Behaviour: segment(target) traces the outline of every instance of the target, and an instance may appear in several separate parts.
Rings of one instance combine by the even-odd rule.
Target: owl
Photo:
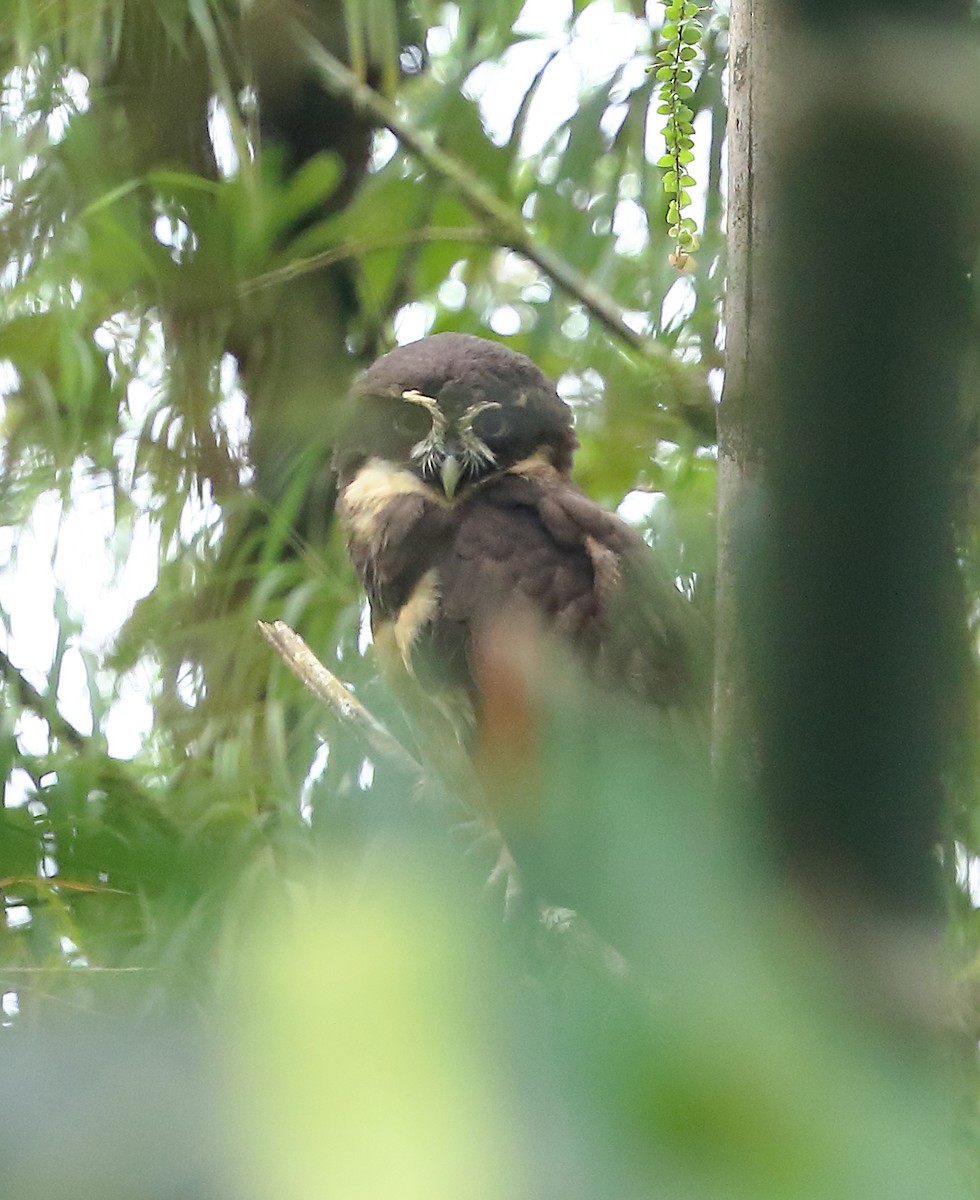
[[[656,717],[699,721],[707,714],[707,637],[699,617],[644,540],[620,518],[594,503],[570,478],[577,443],[568,406],[532,360],[494,341],[466,334],[440,333],[392,350],[375,361],[353,385],[353,417],[336,450],[338,506],[354,567],[368,597],[375,643],[388,675],[449,712],[463,741],[478,733],[487,711],[487,657],[511,638],[521,654],[541,642],[570,657],[592,683],[635,698]]]

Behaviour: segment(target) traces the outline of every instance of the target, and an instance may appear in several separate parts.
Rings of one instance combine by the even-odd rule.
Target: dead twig
[[[351,729],[378,759],[421,782],[428,782],[428,776],[423,767],[345,685],[323,665],[302,638],[283,621],[268,622],[258,621],[260,632],[309,691],[329,709],[344,727]]]

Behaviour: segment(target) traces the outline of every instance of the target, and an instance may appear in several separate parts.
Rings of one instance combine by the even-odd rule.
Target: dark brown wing
[[[629,692],[649,704],[693,710],[706,705],[705,636],[689,603],[681,596],[644,542],[622,520],[600,508],[555,472],[545,471],[533,474],[511,473],[475,491],[455,510],[453,535],[438,563],[438,614],[416,643],[422,669],[435,662],[451,682],[473,688],[475,652],[483,632],[528,615],[568,646],[596,682]]]

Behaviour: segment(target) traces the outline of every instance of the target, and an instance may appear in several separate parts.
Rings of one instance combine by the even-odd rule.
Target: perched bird
[[[368,368],[353,387],[354,417],[337,447],[338,505],[355,569],[368,594],[375,642],[389,672],[448,711],[463,741],[486,709],[484,655],[493,638],[540,636],[566,648],[594,682],[629,693],[660,715],[706,713],[706,638],[694,611],[637,532],[585,496],[569,478],[576,440],[568,407],[532,360],[498,343],[468,334],[440,333],[390,351]]]

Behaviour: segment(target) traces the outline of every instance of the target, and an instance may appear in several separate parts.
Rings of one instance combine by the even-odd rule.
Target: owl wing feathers
[[[522,624],[550,634],[567,647],[593,681],[660,709],[706,714],[708,670],[703,658],[709,641],[693,607],[683,598],[642,539],[619,518],[592,502],[558,471],[544,468],[507,471],[480,485],[453,506],[439,502],[430,492],[352,487],[343,493],[340,506],[348,526],[351,557],[370,598],[374,631],[390,679],[409,666],[417,685],[432,696],[452,690],[459,700],[477,701],[480,645],[491,632]]]
[[[509,474],[478,490],[459,510],[452,538],[439,567],[439,612],[419,650],[431,648],[433,659],[450,663],[465,676],[455,682],[472,681],[474,646],[482,631],[509,619],[528,615],[567,644],[597,682],[629,692],[645,702],[660,706],[703,707],[707,674],[698,658],[703,644],[695,615],[641,538],[616,516],[608,513],[559,476],[544,480]]]

